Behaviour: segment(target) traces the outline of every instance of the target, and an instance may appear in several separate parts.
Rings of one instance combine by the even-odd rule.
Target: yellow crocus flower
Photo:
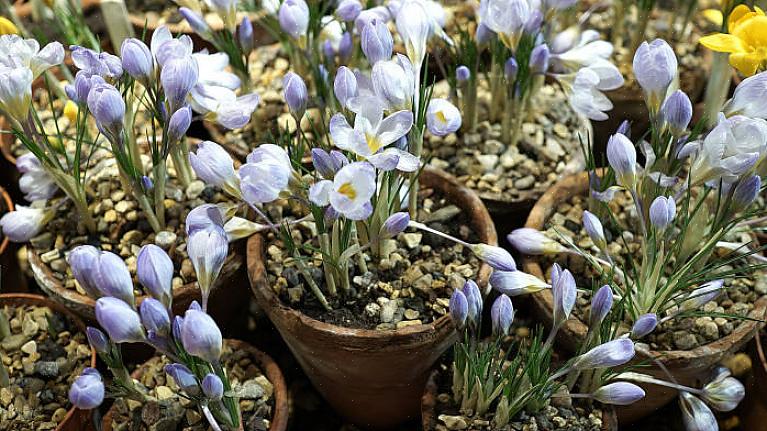
[[[4,17],[0,17],[0,35],[4,35],[17,34],[19,33],[18,29],[12,21]]]
[[[752,76],[767,65],[767,17],[762,9],[756,7],[754,11],[743,4],[734,9],[728,18],[728,33],[718,33],[702,37],[700,43],[713,51],[730,53],[729,60],[730,64],[745,76]]]
[[[73,101],[69,100],[65,104],[63,112],[65,117],[69,120],[71,124],[74,124],[77,120],[79,109],[77,105]]]

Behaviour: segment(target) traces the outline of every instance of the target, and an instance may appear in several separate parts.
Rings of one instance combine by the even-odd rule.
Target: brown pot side
[[[763,333],[757,332],[756,336],[751,344],[749,351],[753,366],[752,370],[747,376],[744,382],[746,390],[746,396],[738,408],[738,416],[742,422],[742,428],[745,430],[757,430],[762,428],[767,420],[767,400],[764,396],[764,388],[767,387],[767,355],[765,355],[765,347],[763,343]]]
[[[741,322],[728,336],[688,351],[676,350],[659,352],[651,351],[655,358],[662,362],[681,384],[694,385],[698,379],[704,376],[726,356],[742,349],[764,324],[750,320]],[[526,227],[543,230],[546,222],[554,212],[558,203],[574,195],[585,195],[588,189],[588,173],[584,173],[566,178],[546,192],[530,213]],[[621,423],[630,423],[646,416],[670,402],[678,394],[674,390],[653,385],[643,386],[648,395],[642,400],[630,406],[618,408],[618,413]],[[557,339],[558,343],[570,353],[576,352],[587,331],[587,326],[577,318],[571,317],[560,330]],[[553,296],[548,289],[532,295],[533,305],[538,316],[549,328],[552,324]],[[523,270],[544,280],[544,272],[535,256],[524,256],[523,261]],[[749,317],[763,319],[767,312],[767,297],[762,297],[754,305]],[[665,375],[656,365],[641,369],[643,372],[665,379]],[[646,358],[636,358],[640,362]]]
[[[315,386],[338,412],[358,425],[375,428],[389,428],[418,415],[420,400],[430,368],[438,358],[455,340],[454,328],[449,316],[443,316],[432,323],[411,326],[396,330],[384,331],[346,328],[315,320],[283,304],[268,284],[265,272],[265,245],[263,235],[253,235],[248,242],[247,263],[252,289],[257,302],[266,312]],[[437,189],[467,213],[477,234],[483,242],[495,245],[497,241],[496,233],[487,211],[478,197],[446,173],[427,167],[421,176],[422,187]],[[478,283],[485,286],[490,274],[490,268],[484,264],[479,271]]]
[[[0,185],[0,196],[8,212],[14,211],[14,205],[12,200],[9,195],[4,188]],[[2,255],[8,246],[10,240],[6,237],[2,237],[4,238],[0,244],[0,255]]]
[[[437,381],[439,374],[439,370],[434,370],[430,375],[421,399],[422,431],[434,431],[438,423],[436,408],[437,406],[438,386]],[[601,431],[618,431],[618,421],[614,409],[603,406],[602,421]]]
[[[269,431],[284,431],[287,429],[289,414],[288,389],[283,375],[278,365],[270,356],[254,347],[248,343],[240,340],[232,339],[226,339],[225,343],[234,350],[247,350],[257,364],[263,374],[273,386],[274,408],[270,422],[270,426]],[[111,431],[114,412],[114,407],[111,407],[104,416],[102,422],[102,428],[106,431]],[[131,373],[131,377],[136,380],[140,380],[143,374],[143,367],[139,367]],[[243,430],[243,425],[241,422],[239,430]]]
[[[7,305],[12,305],[16,306],[25,305],[30,305],[47,307],[56,312],[65,316],[74,323],[80,332],[86,333],[86,326],[81,319],[69,310],[60,304],[40,295],[14,293],[12,294],[0,294],[0,306]],[[78,409],[73,406],[68,411],[61,423],[56,427],[56,431],[80,431],[85,429],[91,418],[91,411]],[[96,368],[97,356],[96,351],[91,347],[91,356],[90,367]]]

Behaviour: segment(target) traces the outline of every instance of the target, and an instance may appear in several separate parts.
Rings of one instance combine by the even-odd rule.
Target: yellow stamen
[[[349,199],[354,200],[357,194],[357,193],[354,187],[351,183],[352,182],[348,182],[341,185],[338,190],[339,193],[344,195],[349,198]]]
[[[371,153],[375,153],[381,148],[381,144],[380,141],[376,135],[370,135],[366,134],[366,140],[368,147],[371,152]]]
[[[440,110],[435,114],[437,119],[442,123],[447,123],[447,120],[445,114],[444,116],[444,112]]]

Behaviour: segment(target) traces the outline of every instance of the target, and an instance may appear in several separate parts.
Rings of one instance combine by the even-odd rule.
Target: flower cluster
[[[96,299],[95,316],[101,328],[87,327],[88,341],[109,368],[113,376],[109,396],[124,396],[144,403],[148,395],[138,388],[122,361],[121,348],[122,343],[146,343],[173,362],[165,367],[165,372],[172,377],[185,396],[196,404],[214,429],[238,429],[239,408],[221,360],[223,341],[221,332],[212,317],[206,312],[209,290],[221,270],[228,251],[228,242],[219,210],[215,207],[204,205],[193,210],[187,218],[187,249],[196,271],[202,295],[202,307],[195,300],[182,316],[173,314],[173,297],[171,285],[174,270],[172,261],[165,251],[153,244],[145,245],[139,252],[137,262],[137,278],[148,294],[138,305],[134,296],[134,285],[127,267],[119,256],[88,246],[79,246],[70,252],[67,259],[78,284]],[[104,384],[97,370],[87,369],[74,381],[69,394],[70,401],[79,409],[92,409],[101,404],[105,395]]]

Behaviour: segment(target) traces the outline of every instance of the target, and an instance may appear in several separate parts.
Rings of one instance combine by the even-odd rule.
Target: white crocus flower
[[[616,89],[614,80],[603,80],[597,70],[586,67],[581,69],[576,73],[565,75],[554,75],[567,91],[569,103],[576,112],[592,120],[601,121],[609,118],[604,112],[611,110],[613,106],[609,99],[601,91]]]
[[[409,132],[413,124],[413,113],[405,110],[395,112],[383,119],[383,111],[380,106],[376,106],[372,102],[368,108],[356,114],[353,129],[348,123],[343,114],[337,113],[330,120],[330,132],[334,143],[338,148],[352,152],[361,157],[367,158],[377,153],[384,148],[398,140]]]
[[[517,45],[531,14],[533,10],[528,0],[487,0],[480,3],[480,19],[483,24],[498,34],[501,41],[510,49],[516,50]]]
[[[239,97],[231,90],[225,87],[209,85],[198,85],[191,90],[189,101],[193,109],[197,112],[203,114],[204,118],[210,121],[213,121],[228,129],[236,129],[244,127],[250,120],[252,114],[257,107],[260,101],[259,97],[256,93],[252,93]]]
[[[10,68],[17,68],[22,67],[29,68],[32,72],[34,78],[38,77],[46,70],[53,66],[61,64],[65,55],[63,46],[58,42],[53,42],[40,49],[39,43],[33,39],[24,39],[17,35],[4,35],[0,37],[0,65]]]
[[[198,66],[198,85],[203,85],[223,87],[233,91],[237,90],[241,86],[241,81],[237,75],[227,71],[229,64],[229,58],[227,54],[221,53],[208,54],[207,52],[199,52],[192,55]]]
[[[287,188],[293,171],[289,155],[283,148],[273,144],[262,144],[247,156],[246,163],[239,168],[240,187],[244,200],[251,204],[267,203],[275,200],[279,197],[281,192]]]
[[[30,152],[18,157],[16,163],[16,167],[22,175],[19,181],[19,187],[27,201],[32,202],[39,200],[47,200],[54,196],[58,190],[58,186],[53,179],[45,170],[36,156]]]
[[[175,58],[184,58],[192,55],[193,47],[193,43],[191,39],[188,35],[183,35],[178,38],[173,38],[168,27],[163,25],[153,32],[150,44],[150,49],[156,61],[156,65],[163,66],[167,62]]]
[[[0,65],[0,110],[6,113],[20,123],[25,122],[30,108],[32,96],[32,83],[34,79],[33,73],[29,68],[22,66],[15,68],[7,68]]]
[[[416,91],[415,84],[416,73],[410,60],[402,54],[397,54],[396,59],[388,61],[379,61],[373,67],[369,81],[358,80],[361,95],[367,94],[366,89],[368,82],[372,85],[373,93],[376,97],[386,104],[386,111],[409,110],[412,105],[412,101]],[[366,104],[369,102],[356,103],[353,99],[351,110],[357,112],[354,107]]]
[[[724,114],[728,117],[735,115],[742,115],[754,118],[758,118],[767,119],[767,104],[763,103],[767,95],[767,72],[763,72],[744,79],[736,88],[731,99],[727,103],[723,109]]]
[[[55,210],[49,209],[33,208],[16,204],[15,210],[7,213],[0,218],[0,227],[4,236],[11,241],[19,243],[26,242],[40,233],[45,226],[54,216]]]
[[[612,54],[614,49],[611,43],[603,40],[599,40],[599,35],[596,31],[588,30],[580,34],[574,46],[568,47],[564,51],[552,52],[550,60],[553,67],[563,70],[575,70],[582,67],[591,65],[600,60],[608,60]],[[564,45],[552,45],[558,49],[564,48]],[[564,34],[569,36],[569,32]]]
[[[313,185],[310,189],[310,201],[319,206],[326,206],[330,204],[334,210],[352,220],[362,220],[368,217],[372,211],[371,199],[376,189],[376,180],[374,167],[366,162],[356,162],[345,166],[338,171],[333,180],[323,180]]]
[[[425,58],[426,52],[426,45],[434,29],[432,19],[426,9],[419,1],[412,0],[405,2],[399,10],[396,16],[396,24],[397,30],[404,43],[408,57],[415,67],[416,70],[420,70]]]

